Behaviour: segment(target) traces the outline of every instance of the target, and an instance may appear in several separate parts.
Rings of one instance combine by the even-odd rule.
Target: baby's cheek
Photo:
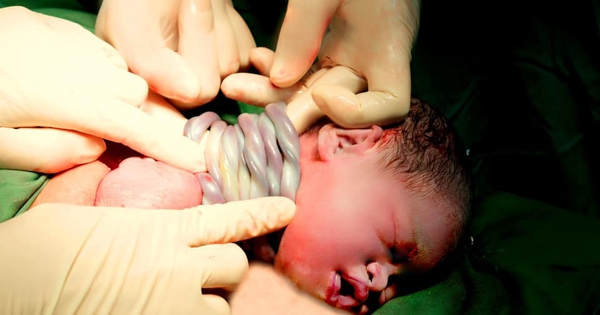
[[[193,174],[160,162],[149,159],[131,158],[125,160],[114,170],[105,176],[98,187],[95,203],[96,206],[107,206],[156,209],[182,209],[200,205],[202,200],[202,191],[199,183]]]

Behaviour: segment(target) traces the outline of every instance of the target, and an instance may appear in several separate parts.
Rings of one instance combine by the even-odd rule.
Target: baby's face
[[[300,186],[296,196],[297,214],[284,232],[275,261],[276,268],[283,273],[302,289],[336,307],[359,313],[370,311],[394,297],[398,288],[395,281],[389,281],[391,276],[427,270],[432,264],[427,255],[420,255],[422,243],[418,235],[417,222],[419,218],[412,209],[411,200],[402,188],[400,181],[389,173],[385,173],[377,163],[381,157],[375,148],[363,143],[352,144],[352,136],[340,135],[337,141],[333,139],[336,127],[327,124],[316,132],[312,130],[301,137],[302,152],[301,157],[302,176]]]

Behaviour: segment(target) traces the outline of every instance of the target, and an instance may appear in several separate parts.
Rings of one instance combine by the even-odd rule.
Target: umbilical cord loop
[[[300,144],[299,137],[291,121],[285,112],[286,106],[283,102],[268,104],[263,113],[257,114],[244,113],[239,116],[237,124],[229,125],[213,112],[206,112],[188,120],[184,128],[184,135],[197,143],[201,142],[206,132],[211,131],[206,139],[205,160],[208,172],[195,173],[203,192],[202,203],[207,205],[224,203],[230,201],[245,200],[270,196],[284,196],[294,201],[300,180]]]

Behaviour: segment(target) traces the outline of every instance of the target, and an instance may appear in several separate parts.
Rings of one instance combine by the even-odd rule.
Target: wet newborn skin
[[[381,171],[381,154],[376,151],[376,141],[386,135],[378,125],[369,129],[347,130],[329,124],[319,128],[313,128],[301,137],[301,160],[302,178],[296,198],[298,208],[296,215],[284,232],[275,261],[275,268],[282,272],[302,289],[333,306],[358,313],[370,311],[394,297],[398,289],[393,282],[387,283],[391,275],[415,274],[429,270],[439,261],[451,236],[452,230],[446,219],[440,218],[439,207],[430,200],[413,201],[404,190],[398,176]]]
[[[124,146],[107,141],[107,150],[97,161],[84,165],[79,166],[57,175],[52,178],[35,201],[34,205],[45,202],[57,202],[82,205],[109,206],[151,209],[183,209],[200,205],[202,200],[202,193],[200,185],[195,176],[191,173],[150,158],[144,157]]]
[[[95,206],[106,206],[129,207],[152,209],[183,209],[200,205],[202,201],[202,192],[199,182],[193,174],[147,157],[129,157],[122,161],[117,168],[108,173],[100,182],[96,193]]]

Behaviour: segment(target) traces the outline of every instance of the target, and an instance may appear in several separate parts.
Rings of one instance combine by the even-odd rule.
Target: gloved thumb
[[[407,93],[395,94],[391,92],[381,91],[370,91],[358,94],[343,86],[337,85],[322,85],[315,87],[312,93],[312,98],[319,109],[333,121],[337,124],[345,128],[365,128],[374,125],[383,126],[403,120],[408,113],[410,105],[410,95]]]
[[[183,228],[183,239],[188,241],[188,245],[191,249],[182,264],[186,264],[183,269],[188,270],[185,277],[193,283],[200,284],[202,288],[230,288],[240,282],[248,266],[247,257],[239,246],[232,243],[276,231],[289,223],[295,212],[295,205],[290,199],[282,197],[267,197],[265,198],[207,206],[201,206],[191,209],[183,210],[180,224]],[[214,302],[218,305],[218,298]]]
[[[3,149],[3,154],[0,155],[0,168],[5,168],[31,171],[52,174],[83,164],[96,160],[106,149],[106,143],[100,138],[70,130],[47,128],[12,128],[0,127],[0,145]]]
[[[335,123],[346,128],[363,128],[375,125],[383,126],[403,120],[409,112],[411,93],[410,54],[408,51],[391,62],[375,65],[363,75],[368,83],[368,91],[360,93],[341,84],[320,84],[313,89],[311,95],[317,107]],[[396,70],[390,73],[385,70],[385,64],[395,65]],[[334,68],[344,68],[339,66]]]
[[[332,111],[327,112],[322,110],[316,102],[314,95],[314,90],[318,91],[320,86],[340,88],[346,93],[351,92],[353,98],[354,94],[365,90],[368,87],[366,81],[349,68],[342,66],[337,66],[332,68],[324,68],[319,70],[309,77],[305,84],[309,85],[308,89],[304,92],[300,94],[289,103],[287,107],[287,113],[296,128],[297,132],[302,133],[319,119]],[[337,99],[331,95],[332,97],[326,101],[333,103],[343,102],[345,99]],[[336,95],[340,98],[347,95]],[[344,115],[343,111],[339,114]]]
[[[147,311],[143,314],[158,314],[180,315],[199,314],[222,315],[231,315],[230,307],[226,300],[220,296],[212,295],[204,293],[202,288],[183,286],[174,286],[168,290],[165,290],[165,295],[158,299],[154,299],[147,301],[148,306]],[[203,270],[202,266],[194,266],[193,269],[182,268],[182,270],[193,273],[194,271]],[[122,314],[127,314],[127,310],[123,310]],[[185,277],[180,280],[185,282]]]
[[[289,0],[287,9],[280,32],[277,44],[275,59],[270,73],[270,77],[273,83],[277,86],[283,88],[291,86],[300,80],[309,69],[316,58],[320,48],[322,40],[331,19],[340,4],[341,0],[326,1],[316,0]]]
[[[182,211],[181,223],[183,236],[187,239],[190,247],[197,247],[209,244],[221,244],[239,241],[273,232],[286,226],[294,216],[296,207],[293,201],[284,197],[266,197],[244,201],[239,201],[207,206],[200,206]]]
[[[202,88],[199,79],[194,72],[189,62],[177,53],[166,47],[151,49],[139,49],[130,57],[126,56],[132,72],[137,74],[145,79],[152,90],[174,101],[189,104],[197,103]]]

